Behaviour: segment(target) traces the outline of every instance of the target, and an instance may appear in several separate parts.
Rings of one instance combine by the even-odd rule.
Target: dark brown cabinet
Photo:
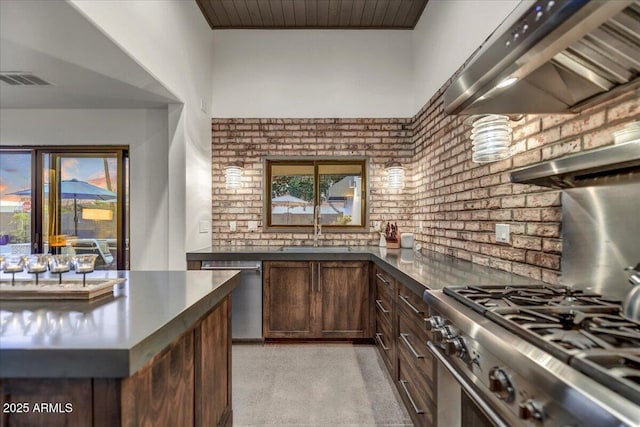
[[[371,307],[369,292],[368,262],[318,262],[317,266],[318,274],[318,303],[319,309],[317,313],[320,336],[324,338],[365,338],[371,336],[369,323]]]
[[[376,266],[374,270],[376,327],[376,344],[415,426],[424,427],[431,427],[435,425],[436,379],[436,364],[431,354],[425,346],[430,337],[424,326],[425,320],[429,315],[429,306],[423,301],[422,297],[394,278],[384,270]]]
[[[312,317],[316,298],[315,293],[314,272],[315,262],[277,262],[263,262],[263,338],[313,338],[315,333]]]
[[[425,328],[425,320],[429,315],[429,307],[420,296],[401,283],[397,283],[396,314],[394,318],[394,326],[396,333],[396,342],[397,356],[396,360],[397,372],[396,383],[401,396],[413,421],[415,426],[424,427],[435,426],[435,416],[436,364],[431,354],[425,346],[430,337]]]
[[[227,297],[218,308],[202,320],[199,328],[195,329],[196,349],[195,372],[199,374],[195,375],[195,426],[231,425],[231,309],[231,298]]]
[[[375,291],[374,307],[375,311],[375,338],[376,344],[389,371],[393,378],[395,378],[394,372],[395,366],[396,349],[395,332],[393,328],[393,319],[395,315],[395,302],[396,284],[394,279],[383,270],[374,266],[374,279],[373,279]]]
[[[265,338],[294,338],[303,339],[326,338],[346,339],[369,338],[373,335],[370,323],[372,308],[370,301],[369,266],[367,262],[264,262],[263,267],[264,290],[263,295],[263,334]]]

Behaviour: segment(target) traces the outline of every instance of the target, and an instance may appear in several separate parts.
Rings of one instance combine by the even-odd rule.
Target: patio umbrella
[[[286,207],[287,211],[287,224],[289,221],[290,209],[296,207],[306,207],[311,203],[296,197],[289,194],[285,194],[285,195],[272,198],[271,203],[272,207],[278,207],[276,206]]]
[[[78,217],[77,216],[77,200],[111,200],[117,197],[116,193],[83,181],[75,179],[68,180],[62,180],[60,188],[60,199],[74,199],[74,234],[77,234]],[[26,189],[9,194],[24,196],[31,196],[31,189]],[[44,193],[49,194],[49,184],[44,184]]]

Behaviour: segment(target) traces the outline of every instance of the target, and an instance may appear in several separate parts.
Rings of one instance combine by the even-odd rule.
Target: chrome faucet
[[[316,205],[314,211],[314,242],[313,246],[316,247],[318,246],[318,239],[322,232],[321,220],[320,205]]]

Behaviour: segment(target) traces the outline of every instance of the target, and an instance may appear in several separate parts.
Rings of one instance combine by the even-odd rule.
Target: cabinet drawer
[[[429,317],[429,307],[427,303],[423,301],[422,296],[419,296],[415,293],[403,285],[398,282],[398,299],[397,301],[399,309],[404,311],[418,322],[423,322],[423,318]]]
[[[412,322],[407,322],[404,318],[400,317],[399,321],[397,343],[399,356],[403,356],[405,365],[410,365],[411,370],[417,375],[421,377],[420,383],[425,384],[426,388],[425,392],[433,399],[434,368],[435,362],[431,353],[426,346],[427,339],[425,335],[417,331]]]
[[[422,378],[420,378],[401,355],[398,360],[399,364],[398,367],[399,379],[397,383],[397,387],[402,398],[413,421],[415,426],[424,427],[432,427],[434,424],[434,407],[431,395],[427,394],[427,388]]]
[[[374,302],[376,314],[376,318],[382,319],[387,322],[389,326],[391,325],[392,315],[392,301],[388,296],[377,294]]]
[[[388,298],[393,298],[395,281],[389,274],[378,268],[375,268],[375,275],[376,291],[380,294],[385,293],[390,297]]]
[[[378,280],[376,280],[376,298],[378,299],[382,299],[385,303],[386,305],[390,306],[393,299],[392,297],[392,293],[391,293],[386,285],[382,283]]]
[[[393,349],[393,339],[391,331],[391,327],[384,321],[380,321],[378,318],[376,325],[375,341],[381,355],[390,373],[392,371]]]

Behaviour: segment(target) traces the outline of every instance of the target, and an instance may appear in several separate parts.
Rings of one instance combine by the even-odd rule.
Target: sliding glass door
[[[61,148],[35,147],[28,151],[8,151],[3,149],[2,178],[0,197],[4,204],[11,202],[22,210],[13,212],[12,236],[7,243],[9,251],[25,250],[29,253],[61,253],[80,254],[91,253],[97,255],[96,269],[127,269],[129,265],[129,255],[126,222],[127,206],[127,149],[117,147],[75,147]],[[15,231],[17,218],[23,218],[29,225],[28,238]],[[21,165],[22,175],[13,171]],[[29,175],[29,182],[23,175]]]

